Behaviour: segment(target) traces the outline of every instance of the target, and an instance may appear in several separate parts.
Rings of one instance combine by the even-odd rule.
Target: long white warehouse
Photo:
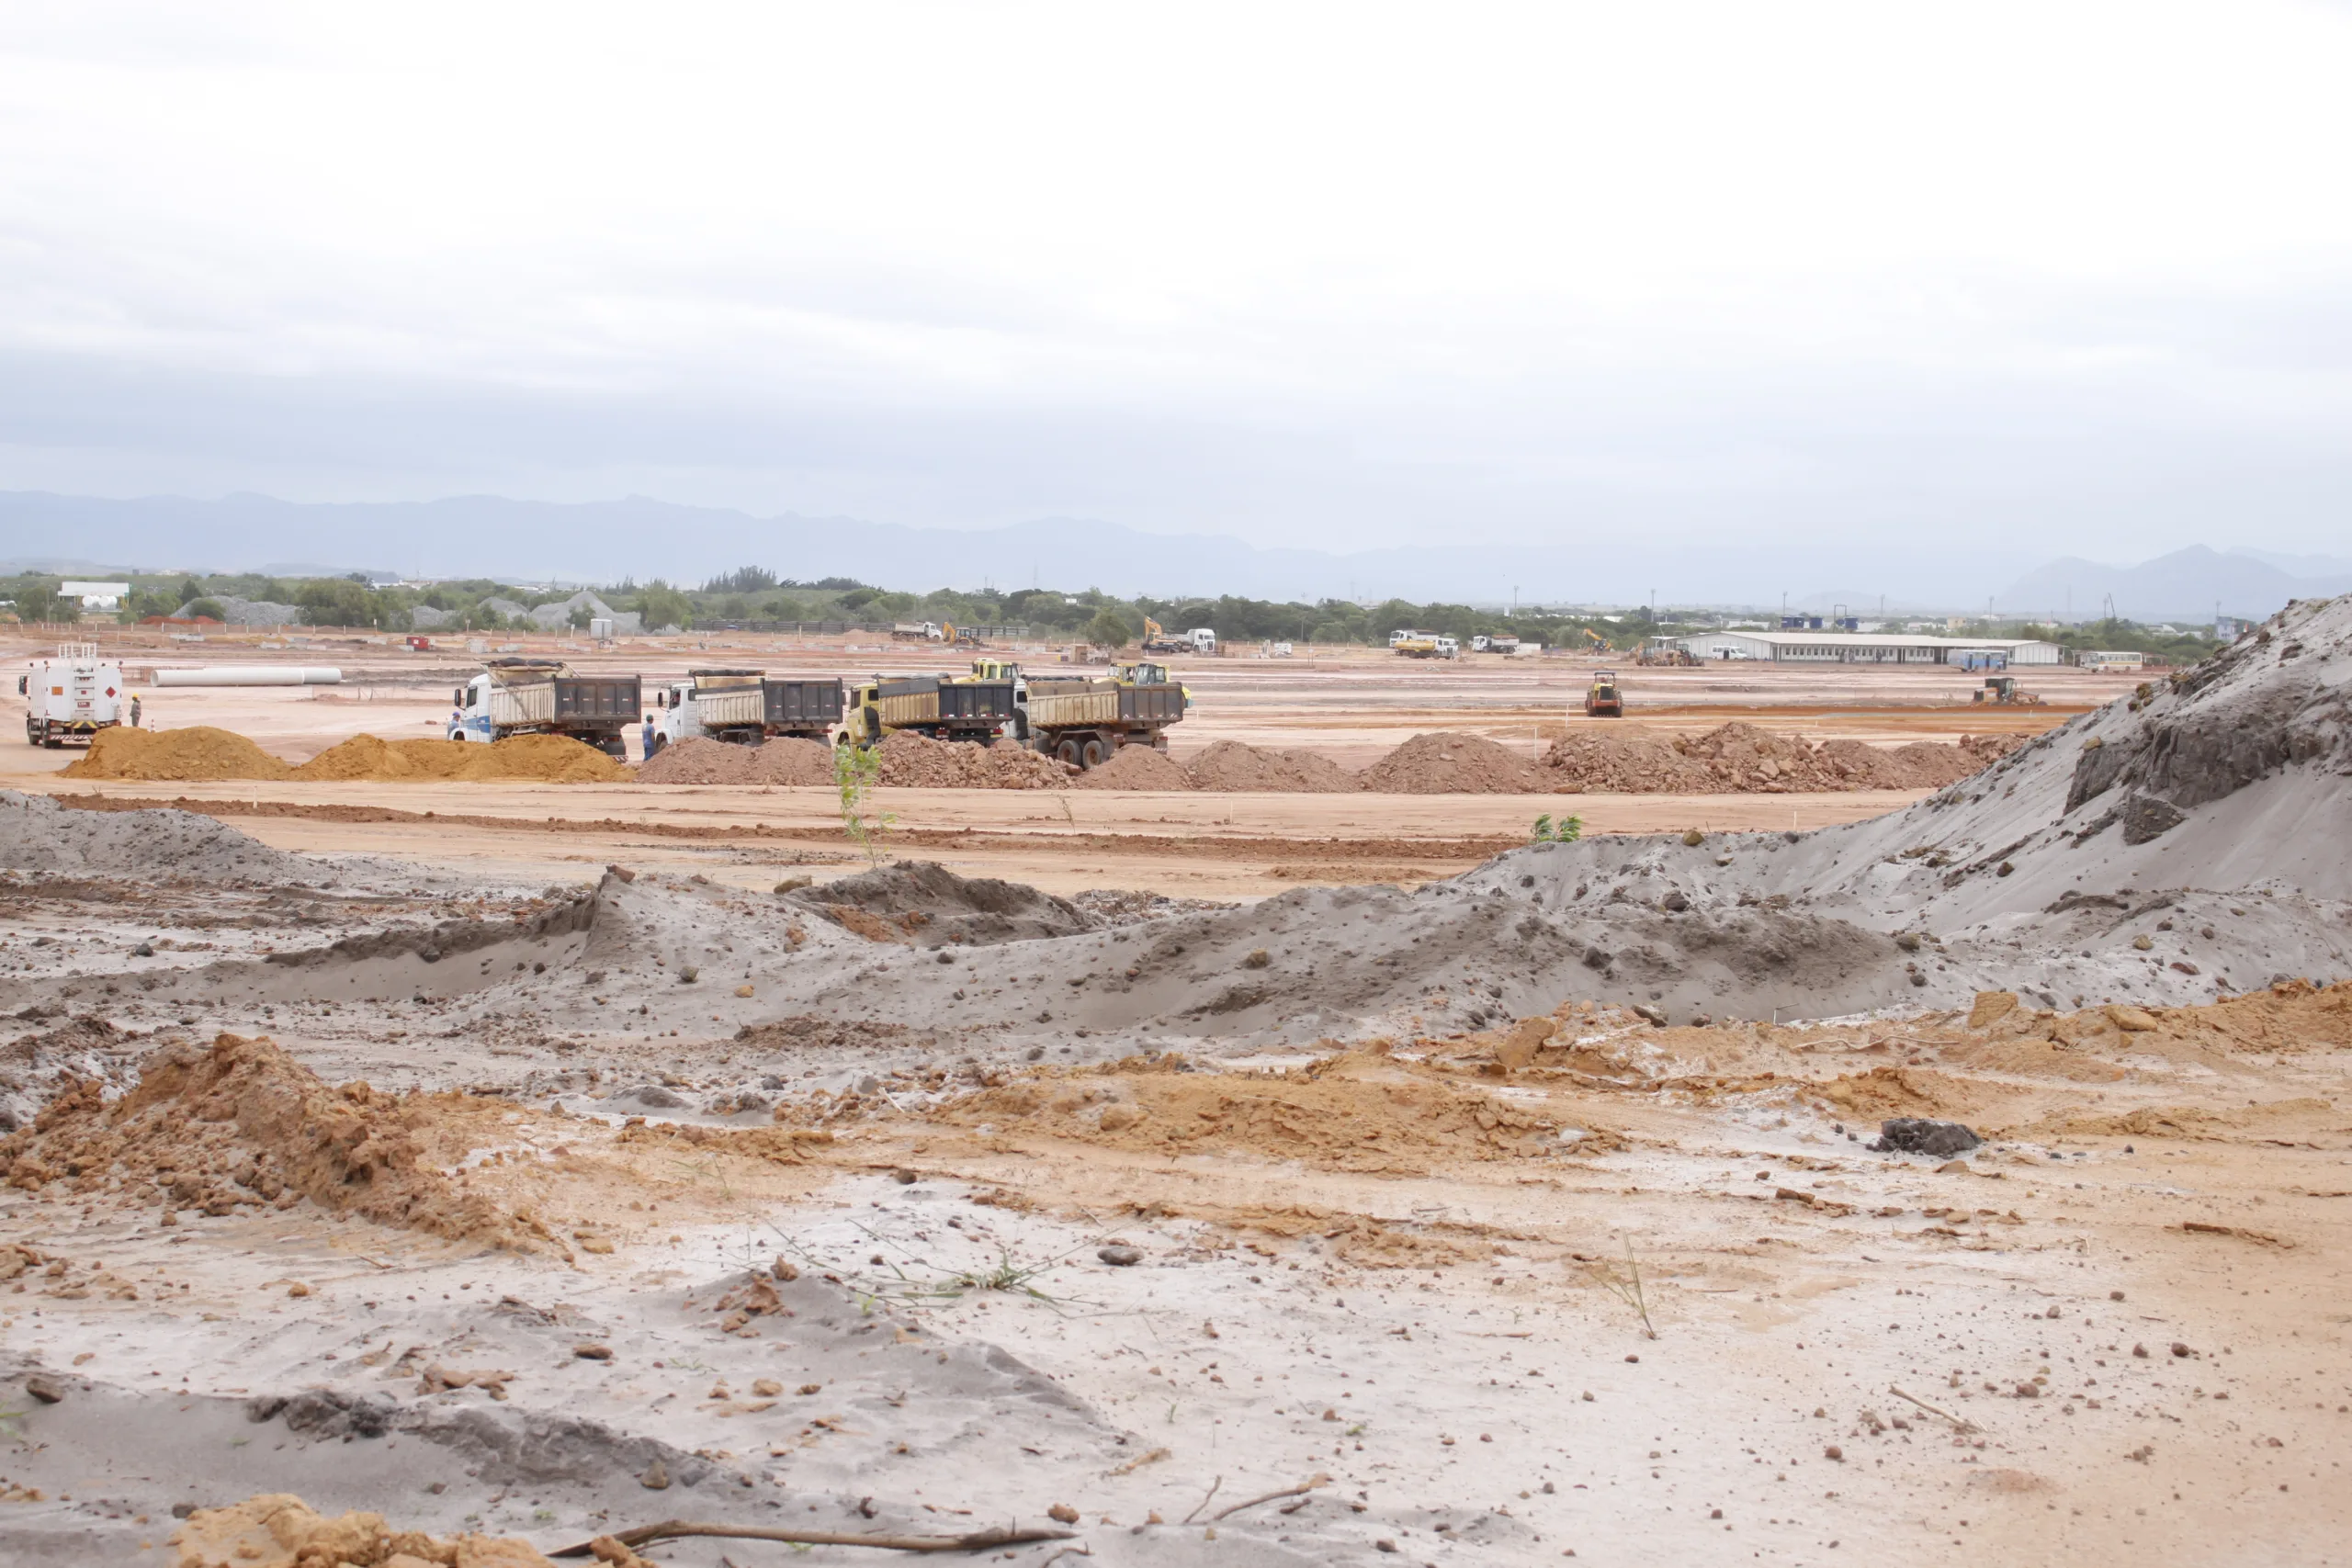
[[[1673,639],[1677,646],[1703,662],[1726,660],[1797,663],[1988,665],[1996,661],[2012,665],[2055,665],[2061,662],[2059,646],[2049,641],[1790,630],[1720,632]]]

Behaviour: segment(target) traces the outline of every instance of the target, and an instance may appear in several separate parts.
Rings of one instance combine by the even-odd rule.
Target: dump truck
[[[920,623],[901,623],[894,625],[890,634],[894,639],[915,641],[942,641],[944,635],[940,625],[936,623],[923,622]]]
[[[698,669],[657,693],[657,715],[648,715],[647,756],[689,738],[710,738],[723,742],[755,745],[768,738],[786,737],[826,740],[843,714],[843,682],[837,677],[808,679],[770,678],[762,670]]]
[[[1584,700],[1583,707],[1586,715],[1594,717],[1606,716],[1623,717],[1623,705],[1622,693],[1613,671],[1600,669],[1594,671]]]
[[[1124,747],[1144,745],[1166,752],[1168,727],[1182,720],[1189,703],[1189,691],[1172,680],[1166,667],[1150,661],[1114,666],[1106,679],[1029,681],[1019,677],[1017,667],[1000,661],[984,661],[999,671],[1012,669],[1016,682],[1016,715],[1011,730],[1014,736],[1037,751],[1088,771],[1102,764]]]
[[[1392,634],[1389,642],[1392,650],[1402,657],[1430,659],[1453,659],[1458,656],[1458,643],[1456,639],[1440,633],[1411,630],[1399,630]]]
[[[87,744],[99,730],[121,725],[131,705],[119,660],[100,658],[96,644],[61,644],[54,658],[32,660],[18,683],[19,694],[27,698],[26,727],[28,744],[52,749],[62,748],[70,739]]]
[[[2015,677],[1997,676],[1985,678],[1981,689],[1973,694],[1973,702],[1982,705],[2043,705],[2043,699],[2040,694],[2019,689]]]
[[[944,674],[939,676],[886,680],[878,676],[848,689],[842,719],[831,728],[829,738],[833,744],[876,745],[890,731],[906,730],[940,739],[985,743],[1000,735],[1015,716],[1013,681],[965,679]]]
[[[447,739],[487,743],[518,735],[544,733],[566,735],[599,749],[618,760],[626,760],[625,726],[639,720],[641,709],[641,681],[639,676],[579,675],[561,660],[517,657],[491,660],[469,683],[455,689]]]

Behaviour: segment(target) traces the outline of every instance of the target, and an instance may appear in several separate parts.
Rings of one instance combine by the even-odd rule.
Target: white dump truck
[[[125,688],[119,660],[100,659],[96,644],[61,644],[54,658],[33,660],[19,680],[17,692],[27,699],[26,727],[28,744],[60,749],[70,739],[88,743],[99,730],[124,723],[134,703]]]
[[[775,679],[760,670],[697,669],[657,693],[656,714],[647,716],[649,727],[646,747],[648,757],[679,741],[700,737],[753,746],[771,737],[796,737],[825,741],[843,714],[843,683],[840,678]]]
[[[468,684],[455,689],[447,739],[487,743],[521,734],[548,733],[566,735],[604,750],[617,760],[626,760],[625,726],[640,720],[641,678],[636,675],[580,676],[560,660],[521,658],[492,659]]]

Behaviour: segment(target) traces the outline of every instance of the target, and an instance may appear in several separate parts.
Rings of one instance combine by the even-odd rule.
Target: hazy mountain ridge
[[[2223,553],[2198,544],[2129,568],[2064,557],[2029,572],[1996,596],[1997,608],[2005,614],[2037,616],[2053,613],[2075,620],[2098,617],[2110,595],[2117,616],[2142,621],[2185,620],[2209,625],[2217,610],[2224,615],[2260,617],[2274,613],[2291,599],[2323,598],[2352,591],[2352,570],[2326,575],[2297,575],[2273,563],[2288,559],[2337,566],[2330,558],[2296,558],[2238,550]]]
[[[243,493],[209,500],[164,496],[127,500],[0,491],[0,536],[11,569],[68,572],[261,570],[289,576],[366,570],[398,576],[499,576],[519,581],[610,583],[631,578],[693,584],[747,563],[803,581],[840,574],[894,589],[1042,586],[1166,597],[1222,594],[1307,602],[1330,598],[1616,604],[1647,603],[1779,607],[1795,572],[1785,542],[1768,538],[1695,550],[1655,535],[1575,528],[1557,546],[1419,545],[1348,552],[1263,547],[1230,535],[1160,535],[1080,518],[1045,518],[996,528],[957,530],[684,505],[641,497],[575,504],[469,495],[421,502],[311,503]],[[1994,597],[2003,614],[2097,615],[2108,593],[2127,617],[2210,619],[2217,597],[2224,614],[2265,615],[2289,600],[2352,590],[2352,577],[2296,576],[2275,561],[2338,565],[2331,558],[2218,553],[2199,545],[2132,568],[2066,558],[2028,571]],[[1834,598],[1859,615],[1979,609],[2018,562],[1955,560],[1933,540],[1919,553],[1846,560],[1839,575],[1852,591],[1789,592],[1788,604],[1826,611]]]

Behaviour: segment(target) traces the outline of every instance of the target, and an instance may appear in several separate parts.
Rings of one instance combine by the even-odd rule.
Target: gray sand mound
[[[966,879],[932,862],[900,863],[796,892],[791,901],[860,935],[892,938],[874,922],[897,927],[898,938],[923,947],[962,944],[982,945],[1069,935],[1092,929],[1095,919],[1068,901],[1025,886],[995,879]]]
[[[334,864],[266,846],[210,817],[172,809],[122,813],[74,810],[47,796],[0,790],[0,868],[89,875],[315,883],[333,877]]]

